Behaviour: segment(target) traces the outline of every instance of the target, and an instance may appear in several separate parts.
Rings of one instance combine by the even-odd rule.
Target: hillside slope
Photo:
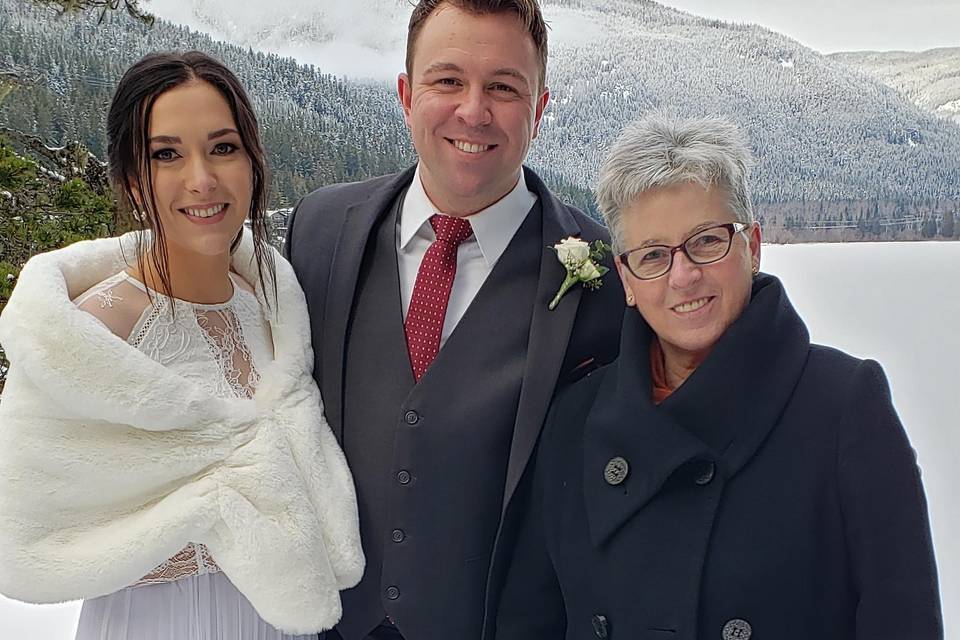
[[[862,71],[904,94],[919,106],[936,114],[953,120],[960,125],[960,47],[933,49],[921,52],[890,51],[886,52],[847,52],[831,54],[831,58]]]

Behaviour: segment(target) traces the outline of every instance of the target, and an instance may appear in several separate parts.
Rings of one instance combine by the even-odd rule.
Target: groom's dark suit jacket
[[[612,264],[600,290],[571,289],[552,312],[546,307],[566,275],[551,246],[569,236],[609,240],[604,228],[579,211],[558,201],[533,172],[525,168],[526,185],[539,198],[426,374],[414,384],[404,336],[396,250],[396,218],[415,170],[362,182],[325,187],[303,198],[289,219],[286,250],[306,295],[311,320],[316,379],[324,399],[326,415],[348,458],[356,483],[367,568],[361,584],[343,594],[344,615],[337,629],[344,640],[361,640],[389,614],[407,640],[480,639],[486,608],[495,606],[528,492],[528,466],[555,387],[615,358],[623,310],[623,292]]]

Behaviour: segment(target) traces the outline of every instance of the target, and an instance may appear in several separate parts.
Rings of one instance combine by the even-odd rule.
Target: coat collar
[[[700,367],[659,407],[652,404],[649,348],[653,333],[638,313],[628,313],[624,320],[619,359],[608,368],[584,427],[584,495],[593,543],[599,545],[658,493],[670,476],[686,463],[699,459],[715,462],[717,473],[730,480],[751,459],[780,417],[802,372],[809,348],[809,334],[789,301],[781,284],[774,276],[762,275],[755,280],[750,304],[738,320],[726,332]],[[627,459],[630,470],[622,485],[610,486],[604,479],[605,465],[615,455]],[[711,448],[695,434],[710,430],[710,440],[721,445]]]

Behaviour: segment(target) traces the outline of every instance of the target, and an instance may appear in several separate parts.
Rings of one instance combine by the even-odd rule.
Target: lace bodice
[[[259,302],[248,286],[231,273],[235,293],[226,303],[213,305],[199,304],[170,298],[150,289],[124,271],[95,286],[76,299],[75,303],[98,317],[115,333],[125,338],[129,344],[170,369],[204,387],[212,394],[222,397],[252,397],[260,380],[260,372],[273,358],[272,337]],[[154,584],[219,570],[205,545],[189,543],[185,548],[141,579],[136,585]]]

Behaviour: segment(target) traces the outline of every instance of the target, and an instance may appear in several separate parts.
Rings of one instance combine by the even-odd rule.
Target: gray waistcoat
[[[440,637],[467,640],[480,637],[487,570],[500,516],[505,477],[520,391],[542,250],[542,216],[540,204],[535,205],[420,383],[414,385],[403,329],[396,250],[395,227],[400,201],[377,224],[365,248],[348,334],[344,380],[343,445],[356,481],[367,570],[359,586],[343,594],[344,615],[338,629],[345,640],[361,639],[388,614],[409,640]]]

